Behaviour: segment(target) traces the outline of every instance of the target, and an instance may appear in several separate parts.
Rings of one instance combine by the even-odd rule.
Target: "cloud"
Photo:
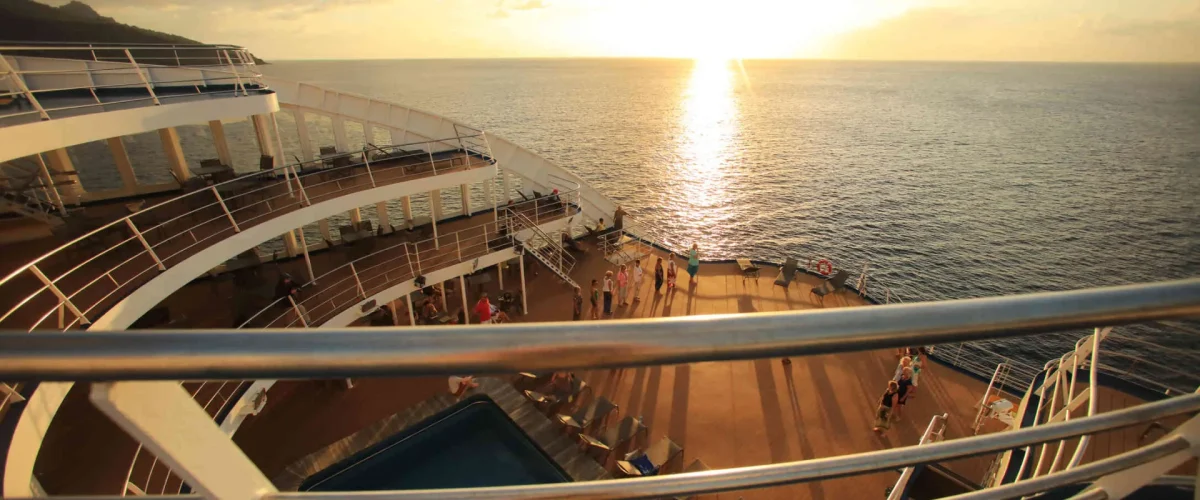
[[[512,2],[505,0],[497,0],[495,10],[489,13],[488,17],[495,19],[502,19],[510,17],[513,11],[531,11],[548,8],[550,6],[542,0],[527,0]]]
[[[1129,13],[1120,13],[1072,10],[1031,12],[1021,8],[974,8],[935,7],[914,9],[873,26],[843,35],[831,43],[829,55],[836,58],[895,60],[999,60],[1022,61],[1109,61],[1168,62],[1200,61],[1200,11],[1189,12],[1185,15],[1168,15],[1164,12],[1134,17]]]

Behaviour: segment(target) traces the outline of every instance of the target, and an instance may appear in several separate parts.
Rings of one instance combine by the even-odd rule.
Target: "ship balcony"
[[[182,182],[186,194],[163,201],[85,233],[10,273],[0,284],[5,302],[0,327],[26,329],[69,329],[95,324],[125,328],[173,291],[240,254],[296,228],[361,206],[478,182],[495,177],[496,166],[483,149],[466,146],[479,136],[392,146],[361,153],[335,153],[316,160],[274,168],[212,184],[196,178]]]

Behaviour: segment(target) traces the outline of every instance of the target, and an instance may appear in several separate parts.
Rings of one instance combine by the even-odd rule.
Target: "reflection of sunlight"
[[[675,161],[671,169],[676,179],[681,179],[683,183],[677,193],[684,197],[675,216],[691,227],[711,225],[730,201],[726,194],[727,174],[735,155],[735,135],[738,131],[738,112],[733,93],[735,78],[731,59],[696,59],[683,99],[682,133],[678,140]]]

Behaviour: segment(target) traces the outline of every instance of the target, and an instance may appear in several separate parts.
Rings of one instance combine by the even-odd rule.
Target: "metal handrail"
[[[772,486],[850,476],[966,457],[1100,432],[1200,410],[1200,396],[1195,394],[1084,418],[1014,431],[841,456],[745,467],[617,480],[479,488],[354,492],[355,499],[494,498],[548,499],[553,498],[629,498],[661,497],[689,493],[706,493]],[[1180,449],[1180,444],[1173,439],[1096,463],[1081,472],[1076,469],[1046,477],[1036,484],[1038,491],[1075,482],[1077,477],[1094,477],[1111,471],[1122,470],[1157,459]],[[263,498],[309,500],[346,498],[346,492],[279,492],[266,494]],[[979,496],[989,498],[1008,498],[1006,491],[999,495],[984,495],[988,490],[981,490]],[[1014,486],[1012,491],[1023,491]]]
[[[282,336],[271,330],[163,330],[66,332],[54,335],[0,334],[0,379],[44,380],[270,378],[302,377],[315,372],[338,377],[366,374],[401,374],[508,373],[792,356],[1016,336],[1102,324],[1109,325],[1200,316],[1200,278],[1186,280],[1060,292],[875,307],[623,320],[495,325],[485,330],[467,326],[419,327],[389,328],[294,331]]]
[[[301,173],[296,172],[306,166],[323,163],[324,158],[292,164],[252,173],[169,199],[104,225],[74,239],[16,269],[0,280],[0,289],[15,278],[26,273],[42,274],[38,266],[67,249],[118,228],[128,227],[137,220],[160,210],[168,212],[165,217],[149,216],[162,221],[139,229],[141,233],[173,232],[152,245],[142,245],[142,249],[115,266],[100,270],[79,288],[62,294],[62,298],[77,317],[64,328],[71,328],[95,308],[127,285],[159,267],[163,262],[208,244],[213,240],[239,230],[237,224],[255,222],[280,212],[283,208],[297,204],[306,205],[312,202],[304,190],[333,185],[332,191],[320,194],[320,199],[332,195],[339,196],[363,186],[340,187],[346,179],[338,178],[320,181],[322,175],[364,167],[362,163]],[[60,291],[56,285],[65,277],[72,275],[125,245],[137,241],[135,236],[123,238],[117,243],[100,250],[92,250],[92,255],[58,275],[49,277],[44,285],[19,301],[0,317],[0,321],[4,321],[40,294],[50,290],[57,295]],[[79,308],[71,301],[77,294],[106,278],[116,285],[114,289],[89,307]],[[146,256],[152,257],[155,262],[138,272],[129,280],[118,282],[111,274],[116,270]],[[222,188],[248,179],[276,179],[271,182],[228,198],[221,197],[219,192]],[[201,240],[192,231],[205,227],[226,218],[231,222],[224,229],[218,228]],[[170,254],[150,255],[165,244],[175,244],[190,236],[193,242]],[[178,223],[207,210],[222,212],[184,228],[174,227]],[[431,145],[445,140],[432,140],[388,146],[394,151],[421,145]],[[394,160],[433,158],[428,152],[420,151],[393,158]],[[289,188],[269,198],[255,199],[258,195],[285,185]],[[239,199],[252,200],[243,206],[230,210],[225,203]],[[59,306],[55,305],[31,327],[36,328]],[[261,209],[264,205],[268,209],[264,214],[245,216],[248,211]],[[472,168],[474,163],[468,153],[461,167]],[[192,203],[201,196],[212,196],[216,201]],[[348,152],[330,158],[360,156],[362,152]],[[436,163],[448,161],[453,162],[455,158],[448,159],[431,159],[436,174]],[[178,215],[167,207],[182,207],[186,211]],[[298,185],[300,197],[291,190]],[[424,174],[401,175],[401,179]],[[352,177],[370,176],[369,172]],[[490,163],[482,160],[480,166]],[[280,205],[272,208],[272,202]],[[423,162],[413,168],[424,166]]]

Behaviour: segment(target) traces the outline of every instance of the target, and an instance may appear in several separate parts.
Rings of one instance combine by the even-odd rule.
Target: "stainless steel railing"
[[[0,115],[0,124],[10,119],[36,115],[43,120],[64,116],[64,112],[139,102],[156,105],[167,99],[188,98],[201,93],[214,94],[249,95],[248,86],[263,88],[261,73],[257,71],[253,57],[245,48],[228,45],[146,45],[66,44],[38,45],[25,44],[0,46],[0,98],[19,99],[31,109],[6,112]],[[66,100],[59,102],[49,97],[77,92],[90,95],[91,101]],[[105,93],[112,90],[137,93],[116,99],[101,99]],[[176,92],[169,88],[190,88],[195,92]]]
[[[309,205],[386,184],[490,165],[492,161],[475,151],[449,151],[436,154],[424,149],[456,139],[450,138],[384,147],[394,153],[383,161],[370,159],[362,152],[350,152],[265,170],[210,185],[184,181],[191,191],[96,228],[43,255],[0,279],[0,295],[13,298],[8,309],[0,318],[0,328],[67,329],[89,324],[99,313],[161,271],[243,229]]]
[[[597,322],[511,324],[482,329],[465,326],[437,327],[406,327],[402,336],[386,328],[291,332],[283,337],[270,330],[178,330],[121,332],[66,332],[54,335],[0,334],[0,379],[33,378],[43,380],[147,379],[283,378],[316,372],[339,377],[366,374],[407,374],[508,373],[788,356],[997,338],[1106,324],[1110,325],[1200,316],[1200,278],[1159,283],[976,299],[871,307],[733,315],[697,316]]]

